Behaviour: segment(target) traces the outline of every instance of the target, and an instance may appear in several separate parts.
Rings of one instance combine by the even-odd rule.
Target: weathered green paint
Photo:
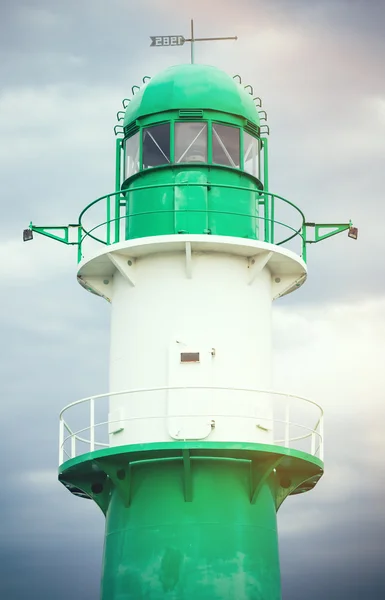
[[[131,239],[150,236],[184,233],[227,235],[253,239],[258,239],[258,205],[254,178],[236,170],[213,166],[210,167],[175,165],[167,168],[154,168],[140,176],[130,179],[129,191],[125,191],[126,201],[126,239]],[[236,185],[245,188],[235,193],[231,186]],[[147,184],[158,186],[153,188],[142,189]],[[142,188],[137,190],[137,186]]]
[[[165,442],[106,448],[66,461],[60,468],[59,479],[75,494],[82,490],[98,504],[106,516],[106,526],[101,599],[106,600],[159,600],[163,599],[204,600],[277,600],[281,599],[276,518],[276,511],[288,495],[307,491],[315,486],[322,474],[323,463],[318,458],[303,452],[273,445],[246,443],[202,442]]]
[[[217,167],[212,165],[212,125],[217,122],[242,129],[246,122],[245,118],[231,112],[230,108],[213,103],[212,110],[207,110],[207,106],[201,98],[202,119],[198,121],[207,123],[208,139],[208,156],[207,165],[174,164],[174,128],[176,122],[181,121],[178,109],[156,114],[157,104],[153,105],[153,114],[137,115],[136,123],[142,128],[162,122],[170,122],[170,141],[171,165],[141,171],[124,182],[123,190],[130,189],[127,201],[126,239],[182,232],[195,233],[215,233],[257,239],[259,227],[257,194],[242,190],[236,196],[230,189],[214,187],[216,183],[262,189],[263,184],[247,174],[225,166]],[[135,188],[156,184],[163,181],[168,185],[173,182],[186,184],[202,182],[206,187],[191,189],[180,187],[179,189],[159,187],[141,192]],[[228,78],[231,90],[251,98],[232,79]],[[210,217],[207,212],[210,207],[214,211],[221,211],[223,215]],[[142,165],[142,136],[141,134],[140,159]],[[150,88],[153,84],[153,79],[144,89]],[[139,102],[139,93],[135,97],[135,102]],[[132,101],[127,110],[131,110]],[[241,147],[243,152],[243,135]],[[209,182],[213,187],[207,188]],[[141,101],[144,102],[144,94]],[[254,111],[258,115],[255,106]]]
[[[101,600],[153,600],[175,598],[186,600],[241,600],[262,599],[277,600],[281,599],[276,515],[272,489],[265,483],[254,505],[250,503],[248,493],[248,464],[242,461],[235,462],[223,461],[219,462],[201,461],[192,464],[193,496],[192,502],[186,502],[181,484],[182,470],[180,463],[141,463],[136,466],[133,478],[132,500],[129,509],[125,508],[119,495],[113,491],[106,517],[106,527],[101,594]]]
[[[265,241],[269,242],[274,243],[274,224],[275,226],[274,217],[274,196],[268,196],[267,193],[264,197],[264,227]],[[263,158],[263,171],[264,191],[269,192],[269,179],[268,156],[268,138],[263,138],[261,141],[262,148],[261,149],[261,154]]]
[[[240,116],[257,125],[260,123],[257,109],[251,96],[232,77],[215,67],[196,64],[190,64],[171,66],[155,76],[133,96],[127,107],[124,122],[124,127],[142,117],[173,110],[188,109],[213,110]]]

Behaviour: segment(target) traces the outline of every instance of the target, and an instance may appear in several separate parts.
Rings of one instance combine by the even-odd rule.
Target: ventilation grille
[[[203,110],[195,109],[182,109],[184,110],[179,110],[179,118],[182,119],[202,119],[203,117]]]
[[[136,121],[133,122],[124,127],[124,135],[125,137],[129,137],[139,131],[139,128],[136,122]]]
[[[260,127],[251,122],[247,120],[246,122],[246,126],[244,128],[247,132],[254,136],[260,136]]]
[[[181,352],[180,357],[181,363],[199,363],[200,361],[200,356],[199,352]]]

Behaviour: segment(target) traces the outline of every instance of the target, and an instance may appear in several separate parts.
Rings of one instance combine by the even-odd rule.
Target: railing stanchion
[[[94,397],[90,398],[90,451],[93,452],[95,448],[95,412]]]
[[[306,243],[307,245],[306,234],[306,226],[307,225],[303,224],[302,229],[302,258],[305,263],[307,262],[307,248]]]
[[[290,440],[290,401],[288,398],[287,401],[285,411],[285,447],[289,448]]]
[[[311,436],[311,453],[314,457],[315,453],[315,431],[312,431]]]
[[[111,227],[111,198],[109,195],[106,200],[107,205],[106,209],[107,228],[106,235],[106,239],[107,245],[110,245],[110,241],[111,237],[110,233]]]
[[[60,419],[59,430],[59,465],[61,465],[64,461],[64,422],[62,418]]]
[[[324,458],[324,448],[323,444],[324,438],[324,431],[323,414],[321,414],[319,425],[320,441],[320,458],[323,462]]]
[[[115,223],[114,242],[117,243],[120,241],[120,198],[121,180],[122,142],[122,138],[116,138],[116,148],[115,183],[115,202],[114,221]]]
[[[71,458],[74,458],[76,455],[76,435],[73,433],[71,436]]]
[[[78,245],[77,258],[78,264],[82,259],[82,239],[83,229],[81,225],[79,223],[78,230]]]
[[[273,193],[271,196],[271,201],[270,222],[270,243],[274,244],[274,239],[275,233],[274,229],[275,221],[274,222],[275,216],[275,197]]]

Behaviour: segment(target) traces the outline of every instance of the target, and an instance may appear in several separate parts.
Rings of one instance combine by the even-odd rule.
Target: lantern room
[[[192,233],[227,235],[257,240],[260,227],[258,192],[264,189],[263,172],[267,167],[267,156],[260,135],[260,120],[257,106],[251,95],[236,80],[217,68],[194,64],[172,66],[152,79],[135,93],[126,108],[123,125],[124,138],[121,147],[124,158],[121,178],[126,210],[125,239],[167,234]]]

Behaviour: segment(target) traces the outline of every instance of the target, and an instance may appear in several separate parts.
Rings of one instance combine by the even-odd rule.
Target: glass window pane
[[[259,179],[259,140],[253,137],[249,133],[244,132],[244,170],[249,173],[253,175]]]
[[[175,163],[188,162],[207,162],[207,124],[200,122],[178,122],[175,126]]]
[[[240,162],[240,131],[238,128],[217,124],[213,124],[212,136],[213,156],[213,163],[229,166],[235,168],[239,168]]]
[[[125,145],[125,180],[129,177],[138,172],[139,168],[139,132],[126,140]]]
[[[170,124],[168,123],[147,128],[143,130],[143,167],[144,169],[170,163]]]

